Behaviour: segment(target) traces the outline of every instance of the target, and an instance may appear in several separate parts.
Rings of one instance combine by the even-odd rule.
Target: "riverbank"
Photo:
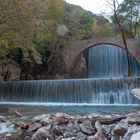
[[[103,115],[96,113],[91,114],[87,115],[70,115],[65,113],[45,114],[37,116],[24,116],[17,111],[16,110],[15,115],[9,116],[0,116],[0,140],[137,140],[140,136],[140,113],[131,113],[124,115],[111,114],[109,115]],[[132,138],[134,137],[135,139]]]

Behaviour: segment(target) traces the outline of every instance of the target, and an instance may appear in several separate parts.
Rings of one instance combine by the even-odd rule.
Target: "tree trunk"
[[[6,73],[4,76],[4,81],[8,80],[9,72],[9,68],[7,68]]]
[[[124,31],[122,26],[121,25],[121,24],[118,19],[116,9],[116,3],[114,0],[114,16],[119,28],[123,41],[126,52],[128,65],[128,72],[127,76],[130,77],[132,73],[131,66],[131,60],[128,49],[127,45],[127,41],[126,40]]]

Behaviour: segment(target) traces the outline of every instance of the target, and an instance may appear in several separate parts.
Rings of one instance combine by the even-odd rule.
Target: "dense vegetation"
[[[0,68],[0,79],[6,80],[13,79],[36,79],[57,78],[61,75],[67,77],[69,73],[65,67],[65,64],[63,58],[63,51],[66,47],[70,47],[70,43],[79,40],[87,39],[92,37],[109,36],[120,36],[120,32],[117,25],[116,21],[112,15],[112,22],[102,16],[96,15],[88,11],[83,10],[81,7],[68,4],[62,0],[11,0],[2,0],[0,3]],[[127,37],[140,37],[140,0],[125,0],[119,7],[117,14]]]

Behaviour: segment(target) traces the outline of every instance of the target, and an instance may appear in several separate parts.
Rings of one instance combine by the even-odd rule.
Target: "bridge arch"
[[[103,38],[93,38],[88,40],[78,41],[72,44],[70,48],[65,49],[64,53],[64,57],[65,63],[67,67],[68,70],[71,70],[72,67],[82,52],[83,52],[89,49],[90,48],[94,47],[98,45],[104,44],[108,44],[113,45],[119,47],[123,49],[125,49],[124,44],[122,38],[113,38],[105,37]],[[139,64],[140,64],[140,40],[138,39],[127,39],[126,41],[128,46],[128,50],[130,54],[134,57]]]
[[[95,47],[97,47],[101,45],[114,45],[112,46],[118,47],[126,51],[124,47],[117,44],[111,43],[99,43],[95,44],[88,46],[79,52],[79,54],[74,58],[72,63],[69,69],[72,70],[72,69],[80,57],[81,55],[82,54],[87,51],[88,51],[88,49]],[[138,61],[132,53],[128,50],[129,54],[135,58],[138,63],[140,63]]]

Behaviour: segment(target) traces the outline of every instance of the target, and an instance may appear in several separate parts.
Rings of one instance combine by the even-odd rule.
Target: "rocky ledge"
[[[125,116],[117,115],[102,115],[98,114],[84,115],[77,115],[73,116],[63,113],[59,113],[55,114],[45,114],[37,116],[33,118],[31,118],[23,116],[22,117],[8,116],[9,117],[0,116],[0,140],[140,140],[140,113],[132,113]]]
[[[131,91],[135,97],[137,97],[140,101],[140,88],[135,88],[137,89],[134,89]]]

